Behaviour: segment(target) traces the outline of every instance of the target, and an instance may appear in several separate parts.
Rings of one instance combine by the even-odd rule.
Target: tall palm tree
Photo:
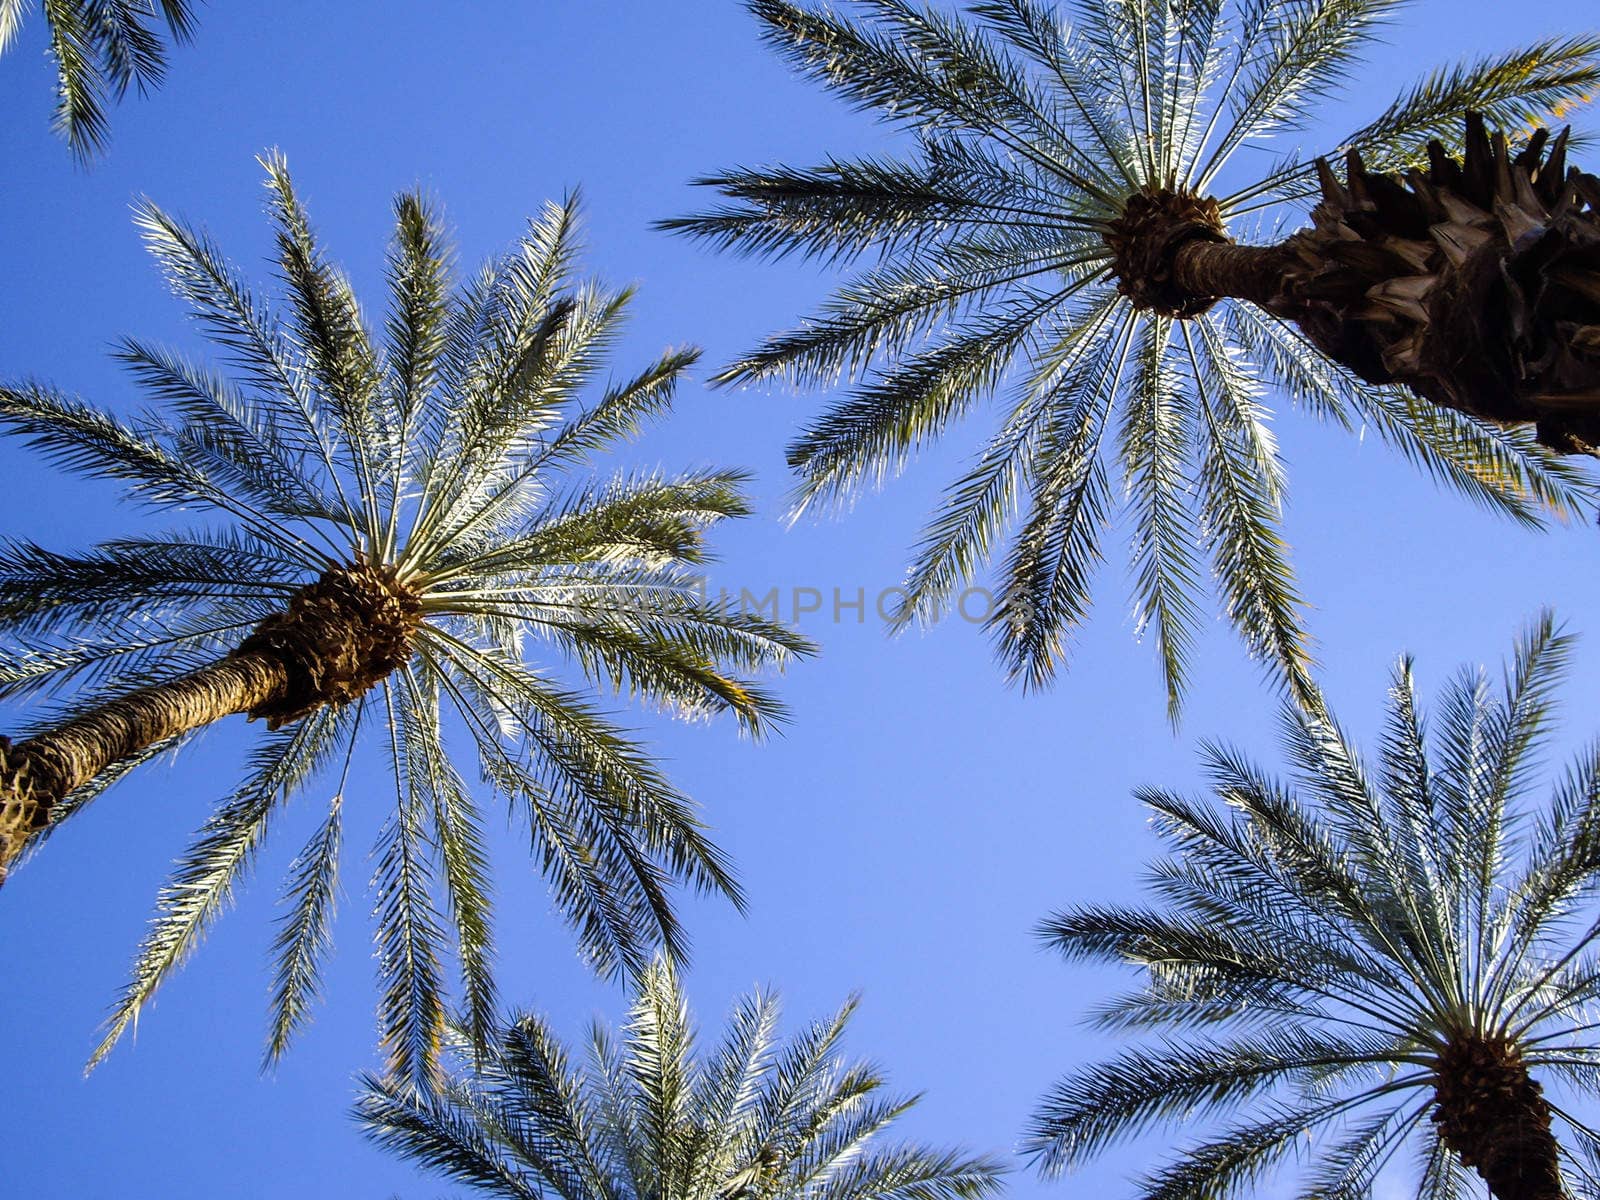
[[[1086,617],[1105,530],[1125,494],[1139,623],[1154,625],[1170,708],[1176,714],[1207,589],[1207,555],[1229,618],[1252,651],[1311,699],[1301,602],[1279,526],[1285,483],[1267,408],[1269,383],[1318,416],[1347,428],[1368,426],[1434,475],[1527,525],[1580,509],[1593,494],[1582,472],[1543,453],[1532,428],[1488,422],[1370,380],[1400,378],[1355,328],[1383,321],[1397,369],[1428,287],[1461,249],[1481,247],[1497,219],[1491,154],[1472,155],[1471,188],[1445,199],[1466,110],[1499,127],[1522,126],[1586,97],[1599,79],[1596,37],[1560,38],[1431,74],[1339,143],[1362,156],[1347,189],[1322,170],[1328,194],[1312,233],[1277,244],[1319,185],[1318,165],[1289,150],[1263,175],[1236,161],[1237,151],[1301,127],[1342,81],[1397,0],[1079,0],[1057,11],[1040,0],[982,0],[957,18],[906,0],[857,0],[824,10],[780,0],[746,0],[770,45],[803,73],[910,135],[905,152],[820,164],[735,169],[704,179],[727,203],[662,226],[741,254],[846,263],[874,259],[798,330],[775,336],[721,373],[723,383],[855,384],[790,445],[800,507],[843,499],[890,472],[987,398],[998,397],[997,428],[945,496],[910,564],[899,623],[936,620],[1014,526],[989,627],[1011,676],[1037,687],[1055,675],[1066,635]],[[1595,253],[1594,195],[1548,196],[1561,156],[1540,175],[1537,146],[1506,187],[1529,204],[1508,216],[1516,233],[1554,204],[1577,248],[1545,242],[1530,272]],[[1437,138],[1435,189],[1400,214],[1369,219],[1362,205],[1405,189],[1369,175],[1427,163],[1427,140]],[[1350,277],[1396,264],[1409,280],[1370,304]],[[1561,294],[1600,323],[1590,272]],[[1417,227],[1449,204],[1443,246]],[[1599,389],[1590,345],[1575,383]],[[1365,378],[1330,365],[1322,350],[1338,350]],[[1271,250],[1232,245],[1241,226]],[[1406,376],[1423,379],[1437,354]],[[1559,321],[1590,323],[1563,308]]]
[[[1144,1197],[1210,1199],[1242,1194],[1291,1155],[1309,1163],[1297,1194],[1309,1198],[1366,1196],[1376,1176],[1409,1143],[1417,1144],[1421,1197],[1437,1200],[1462,1196],[1471,1167],[1499,1200],[1555,1200],[1572,1190],[1600,1194],[1600,1135],[1543,1087],[1554,1082],[1591,1098],[1600,1082],[1600,970],[1594,902],[1600,891],[1600,741],[1585,748],[1543,807],[1526,803],[1552,725],[1552,695],[1572,645],[1546,615],[1522,637],[1498,697],[1481,671],[1463,671],[1447,684],[1426,739],[1409,660],[1397,665],[1377,760],[1367,763],[1330,717],[1287,714],[1284,741],[1294,781],[1276,779],[1228,748],[1208,747],[1205,757],[1214,803],[1151,789],[1140,793],[1170,854],[1149,869],[1150,905],[1077,907],[1049,918],[1041,933],[1069,959],[1133,966],[1143,985],[1095,1011],[1099,1027],[1142,1035],[1145,1044],[1071,1074],[1038,1109],[1026,1146],[1052,1175],[1158,1123],[1182,1131],[1185,1146],[1143,1180]]]
[[[88,160],[105,147],[109,133],[107,105],[123,98],[132,86],[143,95],[163,81],[168,51],[161,27],[175,44],[189,42],[194,30],[196,5],[190,0],[42,0],[43,13],[49,29],[49,49],[58,73],[58,99],[53,124],[80,160]],[[0,0],[0,55],[13,45],[31,0]]]
[[[838,1045],[855,1002],[801,1032],[784,1048],[775,1036],[779,1005],[769,994],[753,994],[737,1003],[722,1043],[709,1058],[699,1058],[684,995],[670,966],[659,961],[641,978],[620,1040],[598,1024],[590,1032],[587,1069],[575,1068],[545,1021],[520,1014],[499,1030],[491,1050],[476,1060],[464,1045],[458,1073],[442,1091],[428,1095],[394,1082],[369,1078],[356,1112],[375,1143],[487,1195],[527,1200],[538,1197],[583,1200],[972,1200],[997,1192],[1002,1169],[994,1160],[904,1143],[881,1145],[881,1135],[915,1100],[880,1097],[884,1079],[872,1065],[845,1060]]]
[[[267,722],[242,783],[216,808],[178,864],[97,1057],[108,1049],[225,903],[286,797],[327,769],[334,800],[290,874],[287,911],[277,941],[270,1058],[280,1054],[314,994],[332,912],[346,796],[385,811],[375,877],[382,1027],[394,1070],[413,1078],[430,1070],[443,1022],[444,893],[474,1031],[487,1031],[494,1007],[487,843],[480,806],[450,746],[473,749],[480,774],[526,818],[534,853],[587,956],[603,971],[643,968],[655,947],[683,948],[667,887],[675,879],[740,898],[688,800],[566,672],[691,718],[729,712],[754,736],[782,717],[781,704],[739,673],[786,662],[810,646],[787,628],[707,602],[692,573],[707,559],[706,529],[749,512],[737,471],[592,476],[590,461],[663,412],[697,351],[674,349],[586,403],[632,295],[576,276],[577,202],[549,205],[512,252],[457,288],[439,216],[420,195],[400,195],[388,268],[390,311],[379,339],[368,330],[348,282],[319,248],[281,156],[264,161],[285,315],[254,297],[208,237],[146,202],[136,216],[150,250],[234,372],[232,378],[156,346],[127,339],[117,353],[157,406],[119,418],[37,384],[0,387],[0,425],[72,472],[122,482],[149,508],[199,513],[212,524],[114,540],[77,556],[14,540],[0,545],[0,699],[64,697],[24,740],[0,746],[0,868],[135,765],[232,713]],[[389,761],[390,783],[371,783],[351,766],[362,735]]]

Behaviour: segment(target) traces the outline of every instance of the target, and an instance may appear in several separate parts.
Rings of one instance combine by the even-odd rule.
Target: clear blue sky
[[[697,203],[686,179],[730,163],[810,160],[884,145],[880,130],[786,74],[733,0],[473,2],[279,0],[205,5],[196,47],[177,53],[165,88],[114,111],[112,152],[87,173],[47,131],[51,82],[37,13],[0,69],[0,376],[35,375],[114,406],[134,399],[105,352],[122,333],[199,347],[138,244],[128,214],[139,193],[206,224],[239,263],[256,268],[268,251],[255,154],[281,146],[325,240],[375,307],[392,194],[419,181],[445,201],[467,265],[505,246],[545,198],[582,186],[597,270],[642,285],[637,322],[616,361],[625,370],[669,343],[699,342],[717,363],[792,320],[827,288],[827,272],[720,259],[648,227]],[[703,1025],[714,1026],[735,993],[759,981],[777,985],[795,1018],[823,1013],[856,988],[866,997],[851,1044],[928,1099],[906,1124],[918,1136],[1004,1152],[1051,1079],[1104,1046],[1077,1018],[1118,980],[1063,966],[1035,949],[1029,929],[1052,907],[1129,895],[1153,845],[1129,790],[1140,783],[1193,787],[1195,741],[1222,735],[1271,760],[1272,700],[1220,624],[1207,637],[1183,729],[1167,727],[1152,650],[1133,641],[1121,563],[1112,560],[1074,668],[1051,694],[1025,697],[1003,685],[976,630],[957,623],[889,642],[873,619],[805,617],[826,652],[782,683],[797,720],[783,739],[751,747],[727,725],[686,728],[640,714],[637,722],[706,812],[749,887],[751,915],[685,901],[698,952],[689,982]],[[309,829],[310,803],[284,821],[237,906],[110,1061],[86,1081],[80,1068],[134,950],[167,865],[233,772],[240,721],[211,732],[182,763],[143,770],[68,828],[0,894],[0,1125],[8,1134],[0,1194],[31,1197],[432,1196],[444,1189],[368,1149],[347,1117],[354,1071],[371,1065],[373,992],[362,835],[352,828],[328,1003],[276,1077],[259,1076],[272,911],[283,869]],[[1294,479],[1289,525],[1332,700],[1354,729],[1370,731],[1393,654],[1414,650],[1429,689],[1462,659],[1497,660],[1522,620],[1549,603],[1588,635],[1569,696],[1574,737],[1600,731],[1592,700],[1600,650],[1600,531],[1588,526],[1528,535],[1436,490],[1383,448],[1286,413],[1278,425]],[[959,436],[845,518],[784,528],[782,444],[818,398],[710,391],[687,387],[675,423],[637,448],[644,462],[745,465],[757,473],[762,515],[725,536],[717,580],[731,587],[875,591],[894,583],[922,515],[966,448]],[[1367,113],[1425,65],[1595,23],[1589,0],[1418,0],[1333,125]],[[616,1017],[621,994],[586,977],[532,872],[506,837],[499,872],[503,992],[576,1037],[592,1014]],[[0,531],[67,550],[131,527],[112,490],[62,479],[6,444],[0,459],[8,503]],[[1131,1151],[1058,1186],[1017,1175],[1015,1195],[1126,1195]]]

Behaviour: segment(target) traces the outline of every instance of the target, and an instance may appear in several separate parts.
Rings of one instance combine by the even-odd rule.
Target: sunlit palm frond
[[[57,101],[53,123],[80,161],[88,161],[105,149],[109,134],[108,106],[133,88],[144,94],[160,84],[165,74],[170,43],[183,44],[191,39],[195,26],[195,4],[188,0],[41,0],[40,6],[49,31],[49,51],[57,73]],[[30,4],[25,0],[0,0],[0,55],[12,47]]]
[[[587,1066],[575,1067],[544,1019],[519,1013],[498,1027],[484,1054],[474,1061],[466,1038],[449,1083],[435,1093],[422,1093],[396,1080],[368,1076],[355,1114],[375,1144],[446,1178],[504,1197],[560,1196],[563,1200],[773,1200],[804,1196],[841,1200],[976,1200],[997,1191],[1002,1169],[995,1160],[904,1142],[888,1143],[886,1131],[914,1102],[880,1097],[885,1082],[873,1068],[846,1060],[838,1046],[852,1005],[780,1046],[775,1034],[777,1001],[759,992],[738,1002],[722,1044],[708,1056],[700,1055],[682,986],[665,960],[657,960],[637,977],[627,1021],[615,1037],[599,1026],[592,1032]]]
[[[342,796],[334,796],[324,820],[296,858],[285,891],[290,910],[282,917],[274,942],[275,959],[273,989],[270,1001],[271,1022],[265,1060],[270,1067],[282,1056],[318,997],[321,962],[332,946],[331,929],[336,905],[343,830]]]
[[[126,1030],[135,1023],[142,1008],[162,983],[197,947],[207,929],[231,901],[234,886],[243,878],[266,833],[268,823],[289,793],[333,759],[355,733],[356,710],[324,710],[289,729],[267,735],[252,753],[246,778],[206,821],[172,873],[158,900],[158,910],[126,984],[107,1021],[106,1032],[90,1060],[91,1066],[102,1059]]]

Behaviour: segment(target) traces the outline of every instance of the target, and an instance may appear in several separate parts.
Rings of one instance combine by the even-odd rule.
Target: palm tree
[[[1343,79],[1397,0],[1080,0],[1057,14],[1039,0],[982,0],[959,19],[904,0],[861,0],[825,10],[779,0],[747,0],[770,45],[803,73],[911,135],[909,152],[796,167],[737,168],[702,180],[727,202],[662,226],[748,256],[872,262],[797,330],[773,337],[718,376],[723,383],[855,384],[790,445],[800,507],[844,499],[890,472],[989,396],[1002,396],[995,431],[945,496],[909,566],[899,624],[937,620],[1014,525],[989,626],[1010,675],[1033,687],[1053,679],[1069,632],[1087,617],[1091,580],[1123,487],[1139,624],[1155,626],[1170,712],[1177,713],[1206,590],[1206,555],[1231,624],[1305,701],[1312,698],[1300,597],[1279,527],[1285,485],[1263,384],[1338,426],[1369,426],[1429,472],[1527,525],[1584,507],[1593,481],[1542,451],[1536,431],[1424,402],[1384,380],[1422,378],[1439,363],[1407,341],[1431,287],[1461,248],[1479,248],[1497,226],[1495,159],[1471,145],[1470,186],[1449,195],[1464,111],[1511,128],[1564,109],[1595,88],[1600,38],[1561,38],[1431,74],[1340,144],[1359,154],[1348,188],[1293,152],[1253,178],[1235,160],[1237,150],[1303,125]],[[1599,246],[1589,177],[1553,198],[1562,154],[1539,170],[1540,142],[1517,161],[1512,231],[1560,207],[1559,237],[1542,241],[1528,272],[1559,264],[1580,276],[1536,325],[1600,323],[1592,277],[1573,263]],[[1420,200],[1381,174],[1427,162],[1426,141],[1442,138]],[[1399,262],[1406,279],[1370,303],[1350,282]],[[1328,191],[1312,231],[1279,244],[1286,224],[1321,185]],[[1597,388],[1592,330],[1578,372],[1566,350],[1556,355],[1577,387]],[[1267,248],[1233,245],[1228,229],[1254,222]],[[1422,227],[1439,210],[1450,220],[1437,245]],[[1364,378],[1333,367],[1321,351],[1340,351]],[[1544,440],[1567,445],[1572,428],[1551,425]],[[1405,212],[1369,216],[1371,197]],[[1380,346],[1356,328],[1388,330]],[[1435,294],[1457,295],[1453,274]]]
[[[1069,959],[1132,965],[1144,985],[1096,1010],[1096,1025],[1146,1036],[1147,1043],[1072,1074],[1039,1107],[1026,1146],[1052,1175],[1156,1124],[1182,1129],[1188,1145],[1142,1181],[1145,1198],[1217,1198],[1240,1194],[1292,1154],[1310,1162],[1298,1196],[1358,1197],[1407,1143],[1419,1143],[1420,1196],[1434,1200],[1461,1196],[1471,1167],[1499,1200],[1556,1200],[1577,1183],[1589,1194],[1600,1188],[1600,1135],[1542,1090],[1549,1081],[1591,1096],[1600,1080],[1600,963],[1593,903],[1600,888],[1600,741],[1584,750],[1542,809],[1524,803],[1552,727],[1552,695],[1572,646],[1547,615],[1523,635],[1498,697],[1481,671],[1463,671],[1447,684],[1427,739],[1407,659],[1395,671],[1377,762],[1368,764],[1329,717],[1287,713],[1284,742],[1294,781],[1276,779],[1230,749],[1212,746],[1204,754],[1215,803],[1150,789],[1139,793],[1170,852],[1148,872],[1151,905],[1075,907],[1044,922],[1042,936]]]
[[[196,21],[193,0],[43,0],[43,13],[49,28],[49,49],[57,70],[57,104],[53,123],[80,161],[86,161],[105,148],[109,133],[106,109],[110,101],[124,98],[131,86],[143,94],[160,84],[166,71],[167,49],[158,20],[174,43],[183,44],[191,39]],[[0,55],[13,44],[31,0],[0,0]]]
[[[498,1031],[493,1047],[477,1061],[463,1044],[458,1074],[436,1095],[369,1076],[356,1112],[375,1143],[485,1194],[523,1200],[544,1196],[564,1200],[958,1200],[973,1200],[996,1192],[1002,1169],[995,1161],[906,1143],[879,1146],[881,1132],[915,1103],[914,1099],[881,1098],[882,1076],[870,1064],[847,1062],[837,1048],[855,1001],[780,1046],[775,1035],[779,1007],[771,995],[755,993],[738,1002],[721,1045],[710,1058],[698,1059],[685,997],[671,968],[660,960],[639,979],[629,1019],[618,1040],[598,1023],[590,1033],[587,1070],[574,1068],[548,1025],[535,1015],[518,1015]]]
[[[0,698],[65,697],[26,739],[0,748],[0,867],[140,762],[231,713],[267,722],[242,783],[216,809],[178,864],[96,1058],[105,1053],[224,905],[285,799],[326,768],[337,782],[324,820],[294,865],[277,945],[270,1058],[280,1055],[314,995],[331,916],[352,756],[365,731],[389,760],[391,783],[357,790],[387,814],[377,844],[375,882],[382,1029],[392,1068],[411,1078],[430,1070],[443,1022],[441,965],[447,926],[432,897],[441,876],[473,1030],[486,1032],[494,1014],[489,879],[483,815],[449,745],[471,746],[481,774],[526,817],[535,855],[587,955],[602,972],[643,969],[655,947],[684,948],[667,889],[675,879],[740,899],[723,857],[706,839],[690,802],[561,668],[568,661],[592,687],[622,691],[688,718],[730,712],[755,736],[784,715],[780,703],[738,672],[782,664],[811,647],[787,628],[707,602],[693,572],[707,560],[706,529],[749,512],[739,472],[637,473],[591,480],[586,464],[662,413],[697,351],[674,349],[582,405],[619,331],[632,294],[576,277],[577,201],[547,207],[513,252],[456,288],[438,213],[419,194],[400,195],[388,272],[390,310],[380,341],[369,332],[347,281],[319,248],[281,156],[264,161],[286,314],[280,318],[250,292],[208,237],[146,202],[136,217],[169,282],[224,353],[233,379],[157,346],[128,339],[117,352],[157,407],[123,419],[36,384],[0,388],[0,426],[82,476],[122,480],[147,507],[203,514],[212,524],[106,542],[85,555],[62,554],[22,540],[0,544]],[[543,666],[527,657],[536,640],[556,658]]]

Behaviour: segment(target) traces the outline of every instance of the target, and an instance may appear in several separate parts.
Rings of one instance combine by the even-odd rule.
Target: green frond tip
[[[1600,877],[1600,749],[1585,748],[1546,802],[1533,797],[1554,724],[1555,694],[1569,667],[1573,641],[1547,612],[1521,634],[1498,691],[1482,669],[1464,669],[1446,684],[1431,714],[1420,709],[1409,658],[1396,664],[1377,750],[1363,755],[1326,710],[1284,709],[1284,749],[1292,774],[1280,779],[1226,746],[1208,745],[1202,757],[1211,796],[1201,799],[1149,788],[1140,793],[1166,852],[1146,873],[1146,899],[1134,905],[1079,904],[1048,917],[1038,933],[1069,961],[1113,964],[1137,974],[1137,985],[1094,1010],[1094,1023],[1137,1039],[1125,1052],[1067,1075],[1038,1104],[1023,1149],[1049,1177],[1154,1131],[1182,1131],[1182,1148],[1164,1153],[1139,1184],[1145,1200],[1244,1196],[1268,1182],[1307,1195],[1364,1194],[1383,1163],[1418,1163],[1420,1195],[1457,1194],[1457,1174],[1469,1163],[1497,1197],[1531,1184],[1559,1195],[1562,1165],[1590,1134],[1548,1095],[1554,1085],[1592,1087],[1600,1057],[1592,1012],[1600,996],[1591,905]],[[1514,1149],[1488,1156],[1508,1127],[1523,1131]]]
[[[0,428],[67,472],[122,484],[130,499],[178,520],[177,528],[66,554],[25,540],[0,541],[0,698],[37,704],[38,726],[15,735],[0,766],[17,773],[71,721],[84,778],[50,782],[0,814],[0,873],[128,769],[228,715],[265,718],[240,788],[220,802],[176,867],[93,1061],[108,1053],[223,912],[285,806],[308,788],[334,798],[290,866],[272,958],[266,1067],[276,1064],[311,1017],[323,986],[346,836],[377,836],[371,883],[380,1039],[388,1074],[421,1088],[437,1085],[453,1005],[470,1042],[487,1047],[498,1012],[492,813],[508,812],[586,961],[602,976],[639,975],[658,953],[687,956],[677,897],[684,885],[743,905],[743,891],[701,814],[614,711],[613,694],[685,719],[726,718],[752,737],[772,732],[788,714],[769,678],[816,647],[789,625],[709,601],[701,573],[714,558],[718,527],[753,513],[746,472],[724,469],[594,472],[649,423],[670,418],[675,390],[699,356],[693,347],[671,347],[629,373],[610,369],[633,295],[583,275],[576,198],[546,206],[507,252],[461,282],[438,207],[412,192],[395,199],[384,319],[372,321],[323,243],[281,152],[262,155],[279,299],[255,291],[205,232],[145,201],[134,220],[166,280],[216,349],[216,366],[128,337],[115,350],[149,407],[118,416],[41,383],[0,384]],[[130,726],[151,734],[131,749],[123,732],[87,739],[82,730]]]
[[[1248,220],[1292,230],[1319,184],[1314,163],[1334,150],[1359,150],[1372,172],[1426,164],[1431,137],[1453,148],[1469,109],[1510,134],[1559,121],[1600,87],[1600,42],[1590,35],[1557,36],[1427,73],[1337,146],[1301,149],[1292,140],[1358,72],[1361,57],[1403,7],[1397,0],[1208,0],[1204,4],[985,0],[953,10],[917,0],[746,0],[762,41],[803,76],[904,135],[894,155],[735,166],[698,177],[713,199],[658,226],[725,252],[763,260],[803,258],[850,271],[815,311],[720,367],[712,383],[825,389],[832,397],[796,434],[786,458],[797,479],[792,512],[849,507],[938,440],[975,428],[974,452],[931,518],[905,572],[906,603],[894,626],[937,622],[967,587],[984,587],[995,601],[987,629],[1006,677],[1029,689],[1060,678],[1091,609],[1110,531],[1126,531],[1136,629],[1151,636],[1169,716],[1177,720],[1191,680],[1193,648],[1208,609],[1222,615],[1280,692],[1314,709],[1314,642],[1283,524],[1289,482],[1273,426],[1286,400],[1350,433],[1369,428],[1437,481],[1529,527],[1596,511],[1600,480],[1543,447],[1533,426],[1493,423],[1393,387],[1363,383],[1377,368],[1349,353],[1341,367],[1241,284],[1171,310],[1149,300],[1175,264],[1148,244],[1144,281],[1121,238],[1176,245],[1157,230],[1129,235],[1128,213],[1162,195],[1215,204],[1218,228]],[[1276,143],[1284,153],[1264,170],[1255,151]]]
[[[463,1029],[456,1029],[454,1068],[443,1088],[427,1093],[390,1077],[365,1076],[354,1114],[372,1143],[443,1178],[493,1195],[524,1200],[554,1191],[573,1200],[644,1200],[665,1195],[709,1200],[742,1198],[860,1200],[899,1196],[922,1200],[977,1200],[997,1193],[1005,1168],[994,1158],[891,1139],[890,1128],[915,1101],[883,1095],[885,1080],[872,1065],[847,1059],[839,1045],[855,1001],[784,1043],[777,1038],[778,1002],[762,991],[737,1000],[718,1045],[702,1052],[680,982],[666,959],[655,959],[635,978],[627,1021],[615,1032],[596,1026],[582,1058],[564,1047],[544,1018],[521,1012],[498,1023],[488,1044],[475,1056]]]
[[[270,1003],[271,1021],[264,1067],[273,1068],[285,1053],[295,1032],[307,1021],[309,1007],[317,999],[321,958],[332,948],[331,929],[337,898],[339,860],[342,846],[342,796],[335,796],[324,821],[293,864],[286,893],[289,909],[280,920],[273,947],[276,962]]]
[[[105,150],[110,135],[107,108],[133,88],[143,96],[161,83],[166,71],[169,45],[189,42],[195,30],[195,4],[187,0],[44,0],[40,3],[49,34],[49,51],[57,72],[54,126],[80,162],[88,162]],[[0,55],[12,47],[29,4],[27,0],[0,0]]]

